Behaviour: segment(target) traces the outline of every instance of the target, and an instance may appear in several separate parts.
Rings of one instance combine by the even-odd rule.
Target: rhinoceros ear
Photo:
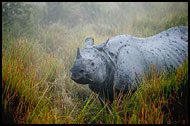
[[[85,41],[84,48],[88,48],[92,47],[94,43],[94,39],[92,38],[86,38]]]

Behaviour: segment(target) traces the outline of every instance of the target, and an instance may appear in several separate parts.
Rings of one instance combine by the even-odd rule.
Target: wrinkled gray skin
[[[136,88],[139,82],[137,81],[142,78],[142,73],[148,70],[149,66],[152,64],[156,66],[157,72],[165,71],[166,72],[177,67],[183,63],[185,58],[187,59],[188,55],[188,27],[182,26],[178,26],[169,29],[158,34],[147,38],[137,38],[130,35],[120,35],[107,40],[100,44],[95,46],[93,38],[86,38],[85,43],[83,50],[81,52],[78,47],[76,58],[73,65],[71,69],[71,79],[80,84],[88,84],[90,89],[95,92],[99,94],[99,98],[103,101],[108,98],[112,103],[113,99],[113,87],[118,93],[123,87],[125,92],[129,90],[135,91]]]

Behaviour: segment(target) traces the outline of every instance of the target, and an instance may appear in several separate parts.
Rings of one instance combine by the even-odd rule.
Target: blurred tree
[[[46,5],[46,9],[44,13],[44,23],[46,24],[50,24],[55,23],[60,20],[61,20],[63,15],[62,12],[63,14],[62,7],[63,7],[62,4],[64,3],[54,2],[47,2]]]
[[[28,20],[30,18],[32,6],[24,4],[25,3],[15,2],[3,2],[2,7],[3,13],[2,11],[3,22],[5,26],[11,25],[15,23],[15,22],[19,22],[20,25],[24,25]]]
[[[37,20],[42,20],[38,17],[40,16],[36,16],[39,12],[37,7],[32,5],[32,4],[17,2],[3,2],[2,5],[2,30],[4,34],[3,34],[4,36],[8,34],[12,36],[13,37],[17,37],[23,35],[30,35],[35,34],[35,30],[37,30],[37,26],[39,21]]]

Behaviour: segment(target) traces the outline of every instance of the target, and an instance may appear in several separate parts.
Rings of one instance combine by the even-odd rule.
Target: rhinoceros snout
[[[79,80],[82,76],[78,76],[75,74],[71,73],[70,78],[75,81],[75,80]]]
[[[83,75],[84,77],[84,70],[82,69],[77,69],[72,67],[70,71],[70,78],[73,80],[77,80],[81,78]]]

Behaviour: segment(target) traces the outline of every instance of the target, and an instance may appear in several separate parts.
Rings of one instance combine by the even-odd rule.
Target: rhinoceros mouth
[[[82,77],[76,77],[78,78],[71,77],[71,79],[77,83],[82,84],[87,84],[93,81],[85,76],[80,76]]]

